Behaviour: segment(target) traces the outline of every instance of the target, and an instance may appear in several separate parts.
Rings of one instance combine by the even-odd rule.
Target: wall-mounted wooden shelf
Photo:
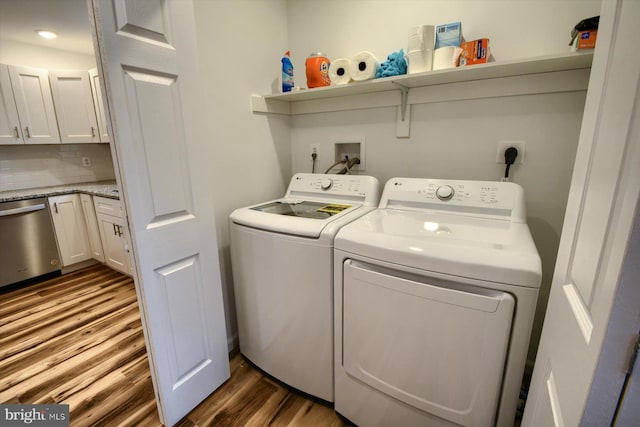
[[[390,106],[398,106],[398,137],[408,136],[411,104],[480,98],[492,96],[505,96],[535,93],[566,92],[586,89],[593,56],[592,52],[529,58],[412,74],[350,83],[346,85],[308,89],[286,93],[263,95],[251,95],[251,111],[258,113],[270,113],[291,115]],[[548,79],[550,73],[554,73],[554,79]],[[476,83],[483,80],[481,85]]]

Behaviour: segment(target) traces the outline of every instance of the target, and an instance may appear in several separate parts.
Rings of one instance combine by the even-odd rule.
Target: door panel
[[[87,194],[80,194],[82,208],[85,220],[90,245],[93,258],[101,262],[105,262],[101,239],[92,196]]]
[[[0,144],[23,144],[24,142],[21,136],[21,129],[10,80],[8,68],[5,64],[0,64]]]
[[[125,250],[124,232],[122,231],[125,227],[124,221],[120,218],[110,216],[102,214],[98,214],[97,219],[104,252],[104,260],[107,265],[125,274],[130,274],[128,259],[128,254]]]
[[[167,330],[176,331],[169,337],[172,341],[173,347],[177,350],[174,362],[172,383],[178,384],[198,371],[211,362],[207,356],[207,350],[208,344],[206,340],[202,341],[199,336],[179,333],[183,331],[195,331],[207,329],[206,319],[198,302],[202,295],[202,281],[198,257],[190,257],[157,270],[158,280],[167,298],[162,301],[165,311],[169,314],[166,318],[167,322]],[[183,307],[193,307],[192,311],[176,310],[176,306]],[[195,287],[185,288],[182,283],[194,283]]]
[[[164,7],[164,1],[160,0],[148,0],[144,2],[139,2],[128,0],[115,0],[116,17],[116,21],[121,34],[143,39],[150,43],[154,41],[169,44],[167,27],[165,24],[167,20],[166,11]]]
[[[185,156],[185,130],[181,112],[179,86],[176,81],[177,75],[163,75],[149,71],[124,69],[126,94],[130,103],[131,123],[136,124],[136,130],[144,148],[145,163],[138,165],[145,169],[143,174],[148,175],[152,202],[149,214],[150,225],[169,219],[176,220],[192,218],[192,203],[190,199],[188,171],[188,161]],[[140,106],[153,106],[153,108],[137,108]]]
[[[85,224],[79,194],[71,194],[52,197],[49,198],[50,209],[63,266],[67,266],[90,259],[92,255]]]
[[[92,0],[97,27],[98,49],[108,105],[107,114],[117,126],[111,128],[112,144],[119,170],[136,269],[135,276],[159,410],[164,424],[173,425],[230,376],[213,206],[210,188],[211,176],[207,159],[211,155],[204,130],[195,51],[196,47],[192,1]]]
[[[93,143],[100,142],[99,134],[88,71],[58,71],[52,70],[49,74],[56,113],[62,143]]]
[[[25,67],[9,66],[10,76],[25,143],[30,144],[49,144],[61,142],[50,87],[47,70]]]
[[[100,77],[96,69],[90,69],[89,73],[91,88],[96,116],[100,138],[100,142],[106,143],[110,141],[107,129],[105,107],[105,103],[102,88],[100,81]]]
[[[580,425],[609,319],[632,224],[639,199],[640,185],[640,105],[640,57],[627,55],[634,41],[640,38],[640,30],[636,23],[640,18],[640,2],[632,0],[603,1],[598,36],[572,182],[544,326],[522,426],[555,425]]]

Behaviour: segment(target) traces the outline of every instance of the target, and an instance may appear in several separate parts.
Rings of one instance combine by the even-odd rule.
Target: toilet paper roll
[[[408,73],[410,74],[431,71],[432,68],[433,54],[432,50],[428,49],[428,50],[410,52],[407,54],[408,66]]]
[[[370,52],[366,51],[363,51],[358,53],[351,58],[350,71],[351,79],[355,81],[362,81],[372,79],[374,79],[379,65],[377,58]]]
[[[348,84],[351,80],[351,73],[350,69],[351,65],[351,61],[347,58],[340,58],[332,61],[329,68],[329,76],[332,85],[341,85]]]
[[[446,46],[437,49],[434,51],[433,60],[433,70],[438,70],[442,69],[455,68],[458,63],[458,59],[463,49],[455,46]]]
[[[408,34],[408,47],[407,52],[421,51],[428,50],[433,50],[434,46],[435,38],[434,26],[430,25],[420,25],[422,26],[410,27]]]

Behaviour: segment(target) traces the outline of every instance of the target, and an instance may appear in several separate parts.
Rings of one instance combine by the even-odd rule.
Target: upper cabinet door
[[[96,68],[88,71],[91,85],[91,89],[93,97],[93,101],[97,118],[97,120],[100,138],[100,142],[110,142],[106,122],[107,124],[104,99],[102,93],[102,88],[100,84],[100,77]]]
[[[100,139],[88,71],[58,70],[49,71],[51,87],[62,143],[100,143]]]
[[[9,66],[9,74],[25,143],[30,144],[52,144],[61,142],[56,119],[47,70],[27,67]]]
[[[21,134],[21,129],[10,80],[8,68],[6,65],[0,64],[0,145],[19,144],[24,144]]]

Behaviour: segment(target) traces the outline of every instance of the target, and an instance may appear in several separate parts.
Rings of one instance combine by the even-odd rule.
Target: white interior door
[[[230,376],[218,257],[207,148],[208,139],[205,135],[200,105],[192,2],[185,0],[91,0],[97,32],[99,70],[105,84],[115,155],[119,170],[137,270],[134,275],[143,318],[147,346],[161,419],[166,425],[173,425]]]
[[[639,198],[640,186],[640,112],[639,94],[640,56],[628,54],[640,38],[640,3],[636,0],[611,0],[603,3],[597,44],[568,204],[546,316],[522,426],[578,426],[582,420],[585,405],[606,331]]]

